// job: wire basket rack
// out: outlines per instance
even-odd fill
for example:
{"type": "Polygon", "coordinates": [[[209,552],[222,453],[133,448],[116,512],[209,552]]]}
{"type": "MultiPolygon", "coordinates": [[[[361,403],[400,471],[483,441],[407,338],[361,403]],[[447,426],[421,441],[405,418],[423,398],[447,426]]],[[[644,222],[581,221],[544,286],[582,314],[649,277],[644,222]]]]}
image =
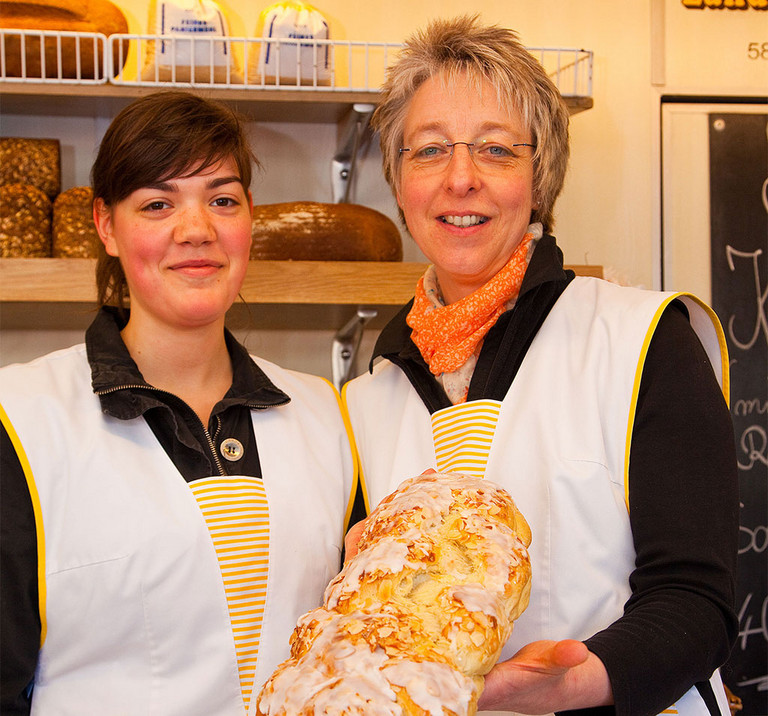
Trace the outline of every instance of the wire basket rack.
{"type": "MultiPolygon", "coordinates": [[[[180,37],[143,34],[116,34],[108,36],[98,33],[28,30],[0,28],[0,81],[10,83],[105,84],[148,87],[202,87],[330,92],[377,92],[384,81],[387,67],[394,61],[401,47],[399,43],[309,39],[236,37],[220,38],[189,36],[180,37]]],[[[593,53],[584,49],[535,47],[528,50],[539,60],[564,97],[592,97],[593,53]]]]}

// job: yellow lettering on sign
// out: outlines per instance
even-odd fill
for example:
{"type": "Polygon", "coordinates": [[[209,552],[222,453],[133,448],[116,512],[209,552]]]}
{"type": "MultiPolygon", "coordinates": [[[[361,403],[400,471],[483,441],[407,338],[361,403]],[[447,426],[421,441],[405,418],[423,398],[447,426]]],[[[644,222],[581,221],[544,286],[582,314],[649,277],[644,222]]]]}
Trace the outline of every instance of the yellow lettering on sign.
{"type": "Polygon", "coordinates": [[[761,10],[768,10],[768,0],[681,0],[684,7],[692,9],[704,9],[706,8],[715,9],[746,10],[750,9],[761,10]]]}

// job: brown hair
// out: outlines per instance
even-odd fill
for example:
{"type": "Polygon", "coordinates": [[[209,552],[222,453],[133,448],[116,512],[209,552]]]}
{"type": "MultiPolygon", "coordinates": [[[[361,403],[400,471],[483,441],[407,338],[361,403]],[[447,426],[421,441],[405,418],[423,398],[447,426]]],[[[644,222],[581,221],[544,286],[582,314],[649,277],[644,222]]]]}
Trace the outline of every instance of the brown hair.
{"type": "Polygon", "coordinates": [[[479,25],[478,15],[466,15],[454,19],[433,21],[424,31],[418,32],[408,39],[396,62],[389,68],[383,88],[383,99],[372,116],[372,126],[379,131],[385,177],[395,192],[399,181],[400,161],[399,149],[402,145],[405,121],[411,98],[424,82],[434,76],[454,77],[466,72],[473,81],[487,80],[495,87],[501,106],[519,111],[531,134],[533,143],[537,145],[533,158],[533,195],[537,208],[533,211],[531,221],[541,221],[546,232],[553,227],[553,207],[564,183],[569,154],[568,124],[570,116],[559,92],[540,64],[521,44],[515,32],[501,27],[479,25]]]}
{"type": "MultiPolygon", "coordinates": [[[[231,156],[237,166],[241,182],[247,192],[252,178],[252,162],[259,166],[244,133],[244,119],[226,105],[183,91],[163,91],[148,95],[133,102],[118,113],[106,131],[91,171],[91,183],[94,199],[101,199],[107,207],[123,200],[138,189],[173,178],[198,174],[231,156]]],[[[98,305],[113,304],[124,310],[128,291],[126,279],[118,258],[109,256],[99,241],[96,274],[98,305]]]]}

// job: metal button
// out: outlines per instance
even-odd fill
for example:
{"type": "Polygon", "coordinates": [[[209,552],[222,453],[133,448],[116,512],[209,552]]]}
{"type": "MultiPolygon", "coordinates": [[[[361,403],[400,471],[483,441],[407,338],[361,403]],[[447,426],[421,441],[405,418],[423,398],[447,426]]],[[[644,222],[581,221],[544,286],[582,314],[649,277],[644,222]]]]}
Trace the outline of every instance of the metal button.
{"type": "Polygon", "coordinates": [[[243,456],[244,450],[242,443],[236,439],[232,438],[226,438],[221,444],[220,451],[224,458],[230,461],[237,461],[243,456]]]}

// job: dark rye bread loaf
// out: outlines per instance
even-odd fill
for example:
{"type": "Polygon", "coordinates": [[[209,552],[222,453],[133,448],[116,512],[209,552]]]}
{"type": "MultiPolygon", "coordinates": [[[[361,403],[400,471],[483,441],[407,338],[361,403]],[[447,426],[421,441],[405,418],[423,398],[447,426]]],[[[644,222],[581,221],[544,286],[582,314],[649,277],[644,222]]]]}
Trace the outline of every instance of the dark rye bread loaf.
{"type": "MultiPolygon", "coordinates": [[[[6,29],[100,33],[108,37],[113,34],[128,32],[128,23],[122,11],[108,0],[81,0],[74,2],[63,0],[1,0],[0,5],[0,27],[6,29]]],[[[61,37],[61,67],[58,58],[58,47],[56,38],[47,37],[44,41],[45,78],[57,78],[103,79],[103,59],[100,49],[95,53],[93,38],[76,40],[72,37],[61,37]]],[[[13,77],[42,78],[40,37],[26,36],[24,44],[24,73],[22,73],[22,46],[20,34],[7,33],[4,42],[6,76],[13,77]]],[[[127,40],[122,51],[122,60],[127,59],[127,40]]],[[[119,58],[115,52],[116,67],[119,58]]]]}
{"type": "Polygon", "coordinates": [[[351,204],[334,204],[305,201],[254,206],[253,218],[253,243],[251,251],[251,259],[270,260],[402,261],[402,240],[396,225],[388,217],[373,209],[364,206],[351,204]]]}

